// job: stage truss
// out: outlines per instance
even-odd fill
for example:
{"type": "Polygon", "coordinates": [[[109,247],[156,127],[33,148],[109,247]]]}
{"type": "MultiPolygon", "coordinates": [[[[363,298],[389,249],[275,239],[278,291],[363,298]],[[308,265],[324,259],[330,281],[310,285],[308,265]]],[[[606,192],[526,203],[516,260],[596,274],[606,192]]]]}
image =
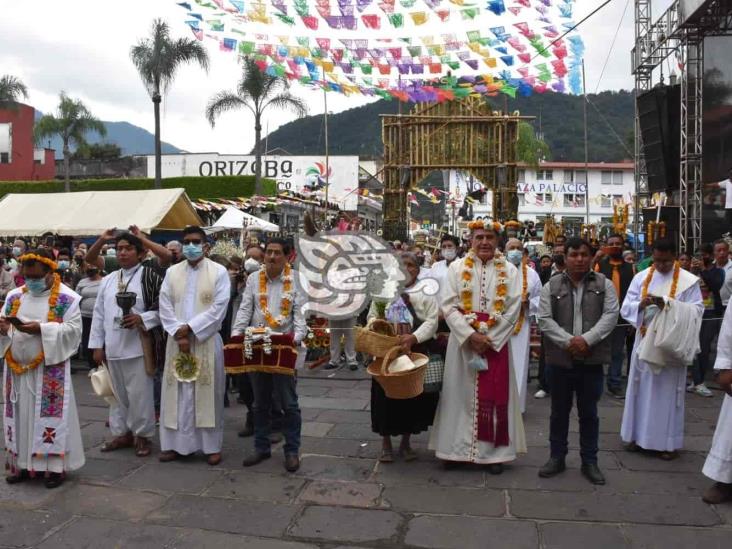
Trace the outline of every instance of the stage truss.
{"type": "Polygon", "coordinates": [[[634,232],[636,236],[643,232],[645,223],[642,217],[642,207],[649,202],[648,180],[641,137],[637,97],[650,90],[653,84],[653,73],[670,55],[676,55],[681,71],[681,96],[680,177],[678,189],[679,225],[679,249],[692,253],[699,248],[702,240],[702,193],[703,115],[704,38],[708,36],[732,35],[732,0],[713,0],[703,3],[703,9],[692,18],[683,19],[682,8],[683,0],[675,0],[656,22],[651,22],[652,0],[635,0],[635,45],[632,51],[632,65],[635,78],[636,101],[635,116],[635,181],[636,187],[634,225],[634,232]]]}
{"type": "Polygon", "coordinates": [[[504,220],[517,216],[518,201],[516,188],[517,178],[517,150],[519,121],[524,117],[491,111],[490,105],[481,97],[471,97],[464,99],[432,104],[419,104],[407,115],[382,115],[382,137],[384,145],[384,212],[383,235],[386,240],[408,240],[409,210],[408,193],[435,170],[464,170],[494,192],[493,209],[494,219],[504,220]]]}

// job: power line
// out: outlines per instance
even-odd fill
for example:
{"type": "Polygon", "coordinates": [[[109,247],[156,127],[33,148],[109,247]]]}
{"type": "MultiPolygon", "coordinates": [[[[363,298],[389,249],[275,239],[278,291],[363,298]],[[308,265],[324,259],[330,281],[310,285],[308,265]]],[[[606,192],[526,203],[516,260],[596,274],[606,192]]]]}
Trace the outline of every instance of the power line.
{"type": "Polygon", "coordinates": [[[599,77],[596,88],[595,95],[598,92],[604,73],[613,51],[618,35],[626,14],[630,1],[631,0],[626,0],[626,4],[617,27],[606,58],[599,77]]]}

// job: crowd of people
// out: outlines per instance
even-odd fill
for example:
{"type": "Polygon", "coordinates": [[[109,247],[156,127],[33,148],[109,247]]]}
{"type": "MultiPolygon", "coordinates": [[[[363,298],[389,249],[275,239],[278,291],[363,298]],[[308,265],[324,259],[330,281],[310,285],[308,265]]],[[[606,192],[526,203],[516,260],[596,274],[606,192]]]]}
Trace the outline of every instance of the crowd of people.
{"type": "MultiPolygon", "coordinates": [[[[579,417],[581,472],[593,485],[606,483],[598,464],[599,419],[597,405],[606,388],[608,396],[625,400],[620,436],[629,450],[673,461],[683,447],[685,391],[710,398],[711,356],[716,340],[716,382],[727,394],[703,473],[716,482],[702,497],[711,504],[732,500],[732,314],[728,305],[732,287],[732,262],[726,240],[703,246],[693,254],[678,254],[671,240],[657,239],[645,264],[639,263],[622,235],[611,235],[601,244],[560,236],[541,253],[524,245],[526,234],[507,234],[500,224],[478,219],[463,238],[445,235],[433,254],[423,245],[392,242],[392,253],[399,257],[406,280],[403,289],[379,309],[375,300],[364,313],[367,327],[380,317],[394,327],[402,354],[418,352],[443,362],[441,386],[410,399],[391,399],[376,380],[372,381],[371,406],[372,429],[384,438],[379,461],[389,464],[397,458],[390,438],[401,437],[397,456],[407,461],[418,459],[409,437],[430,429],[429,446],[447,469],[469,463],[484,464],[492,474],[502,474],[504,465],[527,451],[523,420],[528,393],[532,340],[540,336],[537,398],[551,398],[549,458],[538,474],[545,478],[565,471],[570,415],[575,400],[579,417]],[[436,296],[415,289],[428,277],[439,283],[436,296]],[[627,382],[624,388],[623,366],[627,363],[627,382]]],[[[30,249],[22,238],[0,248],[0,295],[5,301],[0,318],[0,344],[5,359],[4,414],[10,484],[41,474],[49,489],[62,483],[66,472],[84,465],[84,454],[71,379],[71,358],[77,357],[90,368],[105,365],[115,395],[108,414],[111,437],[101,448],[102,453],[131,448],[138,457],[150,456],[156,432],[159,438],[161,463],[202,452],[212,467],[222,462],[223,409],[228,398],[223,346],[238,337],[250,357],[252,333],[286,335],[284,347],[301,348],[309,333],[304,311],[308,298],[295,269],[292,243],[276,237],[228,258],[210,253],[209,238],[199,226],[184,229],[182,240],[160,245],[132,226],[126,231],[107,230],[91,245],[72,243],[68,249],[47,240],[30,249]]],[[[275,368],[236,375],[234,381],[247,412],[240,436],[254,436],[254,449],[242,462],[248,468],[270,458],[279,432],[284,438],[284,468],[292,473],[299,468],[301,421],[295,376],[275,368]]],[[[353,337],[357,318],[330,321],[330,359],[324,368],[361,368],[353,337]]]]}

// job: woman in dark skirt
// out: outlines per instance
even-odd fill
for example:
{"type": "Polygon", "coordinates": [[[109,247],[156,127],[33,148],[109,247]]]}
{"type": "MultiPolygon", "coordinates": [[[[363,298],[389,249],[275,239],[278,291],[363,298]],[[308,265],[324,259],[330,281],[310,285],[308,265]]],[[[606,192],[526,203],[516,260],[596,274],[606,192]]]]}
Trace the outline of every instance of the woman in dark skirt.
{"type": "MultiPolygon", "coordinates": [[[[425,431],[432,425],[440,393],[424,393],[412,399],[389,399],[377,381],[372,380],[371,399],[371,411],[372,431],[380,434],[383,438],[382,452],[379,461],[386,463],[395,461],[391,440],[391,436],[402,436],[399,453],[406,461],[412,461],[418,457],[410,445],[410,435],[425,431]]],[[[421,292],[411,294],[403,293],[386,306],[386,320],[396,326],[399,334],[402,349],[405,353],[416,352],[429,355],[438,324],[438,305],[436,299],[421,292]]],[[[411,253],[404,253],[401,257],[408,273],[407,288],[415,284],[419,270],[416,256],[411,253]]],[[[372,303],[369,313],[369,320],[376,318],[376,304],[372,303]]]]}

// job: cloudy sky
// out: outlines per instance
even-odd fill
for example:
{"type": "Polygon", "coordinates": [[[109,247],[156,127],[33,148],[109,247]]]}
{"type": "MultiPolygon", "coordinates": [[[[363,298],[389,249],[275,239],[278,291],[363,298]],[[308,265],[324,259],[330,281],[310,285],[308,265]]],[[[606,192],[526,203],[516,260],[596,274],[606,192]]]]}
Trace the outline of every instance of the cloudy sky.
{"type": "MultiPolygon", "coordinates": [[[[153,131],[152,105],[129,58],[130,45],[148,34],[151,21],[156,17],[167,19],[176,36],[191,36],[184,22],[185,12],[171,0],[130,0],[114,2],[101,0],[61,0],[31,4],[14,0],[0,0],[3,28],[0,34],[0,74],[18,75],[27,85],[30,92],[29,103],[44,112],[53,112],[60,89],[83,100],[97,117],[111,121],[126,121],[153,131]]],[[[207,100],[218,90],[234,88],[239,72],[235,56],[217,51],[214,43],[206,41],[213,64],[208,75],[195,68],[183,67],[164,103],[162,139],[188,151],[205,152],[242,153],[249,151],[254,141],[251,116],[244,111],[227,115],[212,129],[205,120],[203,113],[207,100]]],[[[630,51],[633,40],[633,0],[614,0],[580,28],[586,47],[586,64],[588,91],[630,89],[633,82],[630,73],[630,51]],[[624,11],[621,28],[601,80],[600,73],[610,50],[610,45],[624,11]]],[[[363,99],[332,93],[328,95],[328,109],[336,112],[363,104],[363,99]]],[[[295,92],[308,102],[311,114],[323,113],[323,97],[321,93],[296,87],[295,92]]],[[[601,4],[604,0],[577,0],[576,22],[601,4]]],[[[271,112],[263,125],[271,131],[292,118],[289,113],[271,112]]],[[[655,0],[654,11],[656,16],[670,4],[672,0],[655,0]]]]}

